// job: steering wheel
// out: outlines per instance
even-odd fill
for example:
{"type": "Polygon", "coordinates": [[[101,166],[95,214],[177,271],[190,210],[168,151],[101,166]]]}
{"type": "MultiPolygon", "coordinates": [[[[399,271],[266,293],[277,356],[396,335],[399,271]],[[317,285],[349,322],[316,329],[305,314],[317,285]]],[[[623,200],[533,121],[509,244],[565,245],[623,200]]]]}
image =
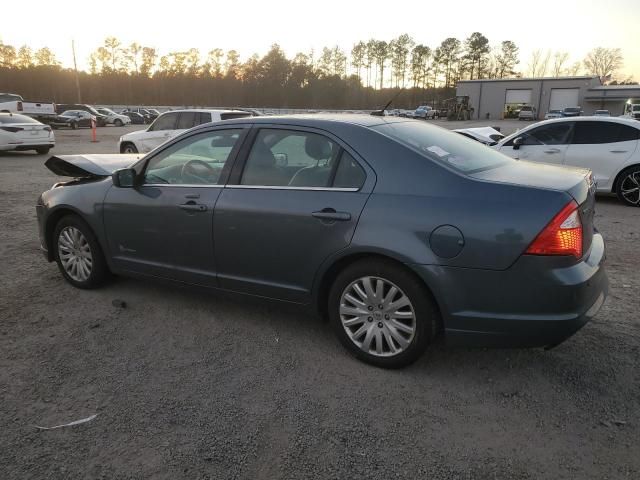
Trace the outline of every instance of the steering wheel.
{"type": "Polygon", "coordinates": [[[195,165],[201,166],[206,168],[208,174],[216,174],[216,170],[208,163],[202,160],[195,159],[187,162],[182,166],[181,173],[182,179],[186,176],[195,178],[199,180],[203,183],[210,183],[212,179],[201,176],[202,172],[201,171],[199,175],[194,168],[195,165]]]}

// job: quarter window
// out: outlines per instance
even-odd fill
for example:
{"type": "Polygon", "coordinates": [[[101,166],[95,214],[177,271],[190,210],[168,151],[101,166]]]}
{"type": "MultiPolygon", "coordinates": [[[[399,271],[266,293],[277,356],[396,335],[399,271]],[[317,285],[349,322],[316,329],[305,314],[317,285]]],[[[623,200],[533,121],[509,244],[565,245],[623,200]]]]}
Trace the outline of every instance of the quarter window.
{"type": "Polygon", "coordinates": [[[152,158],[147,166],[145,174],[145,184],[174,184],[219,185],[223,177],[223,172],[239,139],[242,133],[242,129],[229,129],[202,133],[183,139],[152,158]]]}
{"type": "Polygon", "coordinates": [[[333,166],[340,149],[338,145],[322,135],[310,132],[273,129],[261,129],[258,134],[246,161],[241,181],[242,185],[283,186],[306,187],[329,187],[333,166]]]}
{"type": "Polygon", "coordinates": [[[333,183],[333,187],[338,188],[361,188],[366,178],[365,172],[355,159],[347,152],[343,151],[336,173],[335,178],[333,183]]]}

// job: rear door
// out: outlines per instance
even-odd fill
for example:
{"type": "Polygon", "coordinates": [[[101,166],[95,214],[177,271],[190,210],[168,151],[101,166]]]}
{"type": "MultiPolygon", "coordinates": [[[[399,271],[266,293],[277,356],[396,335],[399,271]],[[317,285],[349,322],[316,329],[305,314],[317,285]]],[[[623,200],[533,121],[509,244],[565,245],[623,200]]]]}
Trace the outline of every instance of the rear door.
{"type": "Polygon", "coordinates": [[[640,130],[620,123],[604,121],[576,121],[571,143],[565,156],[565,164],[589,168],[593,173],[599,190],[605,189],[610,190],[615,177],[634,153],[638,145],[640,130]]]}
{"type": "Polygon", "coordinates": [[[361,212],[375,182],[375,177],[370,168],[336,138],[322,131],[294,127],[267,126],[255,130],[247,147],[244,162],[237,163],[229,183],[223,191],[216,206],[214,221],[214,244],[219,283],[222,288],[262,296],[303,303],[308,301],[314,277],[320,265],[328,256],[349,245],[361,212]]]}
{"type": "Polygon", "coordinates": [[[518,136],[514,137],[500,147],[500,152],[517,159],[538,162],[557,164],[562,164],[564,160],[564,156],[567,149],[573,122],[557,122],[533,128],[522,133],[519,137],[522,138],[522,143],[518,149],[513,149],[513,142],[518,136]]]}
{"type": "Polygon", "coordinates": [[[179,112],[168,112],[157,118],[149,127],[145,133],[140,139],[139,142],[144,152],[150,151],[171,138],[174,134],[179,116],[179,112]]]}

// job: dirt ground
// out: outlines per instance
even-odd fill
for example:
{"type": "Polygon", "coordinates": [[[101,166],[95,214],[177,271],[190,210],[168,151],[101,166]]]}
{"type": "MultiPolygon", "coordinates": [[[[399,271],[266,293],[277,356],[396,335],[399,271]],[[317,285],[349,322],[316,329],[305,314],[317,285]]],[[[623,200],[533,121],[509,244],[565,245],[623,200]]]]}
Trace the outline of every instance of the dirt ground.
{"type": "MultiPolygon", "coordinates": [[[[64,282],[55,265],[46,262],[39,251],[34,204],[39,193],[58,180],[42,166],[47,157],[22,152],[0,156],[0,479],[191,479],[352,478],[499,479],[640,479],[640,209],[625,207],[609,197],[598,199],[596,224],[607,240],[610,295],[599,315],[567,342],[551,350],[498,350],[451,348],[438,341],[417,364],[400,371],[384,371],[358,362],[343,350],[326,325],[307,312],[280,305],[187,290],[174,286],[118,278],[100,291],[79,291],[64,282]],[[35,429],[71,422],[97,414],[96,418],[84,424],[48,431],[35,429]],[[112,305],[115,298],[126,302],[126,309],[112,305]]],[[[117,128],[98,129],[99,143],[91,144],[89,130],[57,131],[56,153],[115,152],[118,135],[137,127],[117,128]]]]}

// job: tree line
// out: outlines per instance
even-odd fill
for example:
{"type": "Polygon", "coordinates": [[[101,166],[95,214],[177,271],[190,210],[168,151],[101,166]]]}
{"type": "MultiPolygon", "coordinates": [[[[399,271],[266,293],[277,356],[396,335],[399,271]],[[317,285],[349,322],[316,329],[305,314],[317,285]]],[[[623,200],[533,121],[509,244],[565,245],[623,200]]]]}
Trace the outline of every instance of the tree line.
{"type": "Polygon", "coordinates": [[[622,56],[619,49],[594,49],[583,62],[570,63],[566,52],[535,51],[525,68],[519,70],[519,49],[513,41],[506,40],[492,47],[487,37],[475,31],[467,39],[447,38],[434,48],[418,43],[406,33],[389,41],[373,39],[357,42],[348,53],[337,46],[324,48],[319,52],[299,52],[289,59],[279,45],[274,44],[263,57],[255,54],[242,61],[237,51],[215,48],[204,54],[195,48],[161,54],[155,48],[135,43],[124,45],[115,37],[109,37],[88,57],[89,70],[77,73],[78,93],[75,70],[61,67],[54,53],[46,47],[33,52],[28,46],[17,47],[0,43],[0,90],[19,94],[28,99],[50,100],[61,103],[81,101],[96,104],[188,105],[350,109],[375,108],[385,104],[401,87],[408,90],[393,103],[398,108],[413,108],[419,103],[432,103],[455,95],[455,85],[459,80],[485,78],[508,78],[573,75],[591,73],[609,81],[622,66],[622,56]]]}

